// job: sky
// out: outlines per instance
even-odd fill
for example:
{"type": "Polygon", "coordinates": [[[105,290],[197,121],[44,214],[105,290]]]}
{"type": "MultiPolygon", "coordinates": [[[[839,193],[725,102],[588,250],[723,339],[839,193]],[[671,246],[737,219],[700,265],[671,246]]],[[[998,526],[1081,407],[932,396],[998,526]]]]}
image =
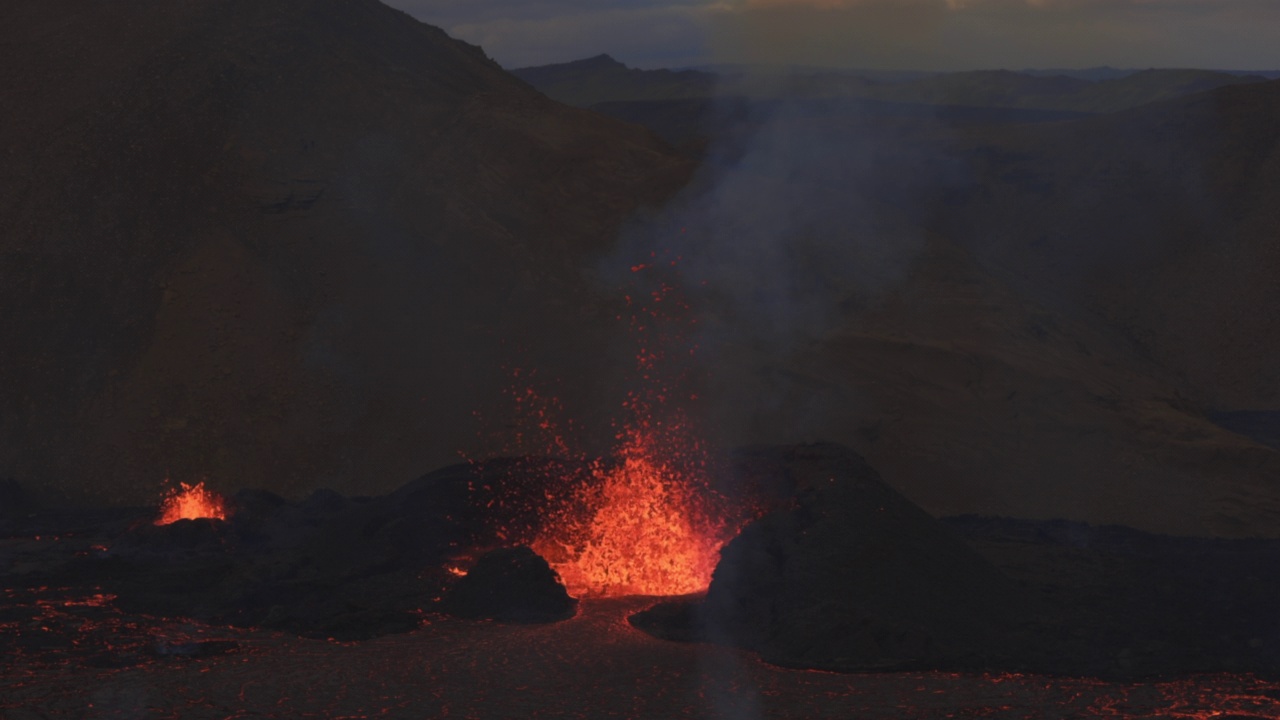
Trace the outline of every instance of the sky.
{"type": "Polygon", "coordinates": [[[862,69],[940,70],[1115,67],[1132,68],[1163,67],[1280,70],[1280,0],[383,0],[457,37],[482,46],[489,55],[507,68],[563,62],[606,53],[631,66],[647,68],[690,66],[717,63],[755,63],[862,69]]]}

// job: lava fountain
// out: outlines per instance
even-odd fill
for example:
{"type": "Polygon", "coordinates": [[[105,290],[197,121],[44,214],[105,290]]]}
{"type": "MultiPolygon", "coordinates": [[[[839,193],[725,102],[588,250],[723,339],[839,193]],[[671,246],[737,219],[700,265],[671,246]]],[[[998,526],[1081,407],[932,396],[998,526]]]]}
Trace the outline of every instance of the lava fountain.
{"type": "Polygon", "coordinates": [[[698,468],[683,467],[664,456],[651,435],[636,433],[626,436],[612,463],[599,463],[593,470],[596,482],[574,494],[578,514],[565,523],[552,523],[544,527],[531,546],[550,561],[573,595],[678,595],[703,591],[708,586],[722,546],[740,525],[717,518],[708,484],[698,468]]]}
{"type": "MultiPolygon", "coordinates": [[[[684,409],[698,400],[690,389],[690,370],[696,349],[687,336],[693,321],[673,285],[661,283],[653,290],[637,297],[627,296],[632,335],[637,342],[634,389],[622,404],[626,419],[616,434],[616,444],[611,457],[590,464],[589,477],[545,495],[553,502],[539,512],[543,519],[530,545],[551,564],[574,596],[682,595],[707,589],[722,546],[749,520],[749,509],[735,506],[714,489],[706,453],[684,409]]],[[[564,452],[564,435],[551,431],[549,450],[564,452]]],[[[637,265],[632,272],[650,272],[652,265],[637,265]]],[[[541,415],[541,430],[548,430],[546,416],[541,415]]]]}
{"type": "Polygon", "coordinates": [[[162,501],[160,507],[160,515],[155,521],[155,525],[167,525],[185,519],[207,518],[225,520],[228,516],[225,499],[216,492],[206,489],[203,482],[198,482],[194,486],[181,482],[179,488],[171,488],[162,501]]]}

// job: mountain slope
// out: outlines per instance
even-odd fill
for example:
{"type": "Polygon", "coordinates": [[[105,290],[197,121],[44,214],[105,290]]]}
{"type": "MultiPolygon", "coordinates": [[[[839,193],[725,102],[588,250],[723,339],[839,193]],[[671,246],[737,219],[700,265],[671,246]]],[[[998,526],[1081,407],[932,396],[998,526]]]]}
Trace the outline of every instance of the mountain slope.
{"type": "Polygon", "coordinates": [[[1280,222],[1280,140],[1273,131],[1280,114],[1280,81],[1230,87],[1077,123],[1031,127],[976,138],[973,182],[963,194],[953,194],[938,226],[952,227],[976,253],[1030,292],[1089,305],[1129,332],[1153,358],[1183,376],[1183,391],[1207,408],[1222,410],[1270,410],[1280,403],[1280,372],[1270,360],[1280,349],[1280,329],[1273,308],[1280,290],[1273,281],[1280,269],[1274,238],[1280,222]]]}
{"type": "Polygon", "coordinates": [[[645,131],[549,101],[500,69],[479,50],[371,0],[143,0],[126,4],[71,0],[19,0],[1,8],[0,94],[21,111],[0,116],[0,268],[0,335],[0,473],[104,499],[151,499],[167,472],[176,480],[208,477],[215,487],[265,486],[288,493],[327,484],[358,492],[386,488],[453,458],[474,439],[470,413],[498,402],[512,356],[581,376],[578,400],[597,391],[598,366],[583,349],[608,345],[614,329],[608,306],[581,281],[580,263],[608,246],[622,221],[639,206],[658,202],[686,180],[689,165],[645,131]]]}
{"type": "Polygon", "coordinates": [[[1268,86],[1252,83],[1107,116],[1039,124],[948,123],[936,112],[924,117],[873,115],[850,103],[792,102],[785,111],[724,114],[703,170],[704,193],[685,200],[695,210],[677,219],[692,239],[680,249],[700,278],[709,276],[728,306],[703,308],[707,320],[732,326],[712,338],[717,427],[738,441],[797,442],[835,438],[856,448],[900,491],[935,514],[970,512],[1125,524],[1173,534],[1274,535],[1280,506],[1274,485],[1280,453],[1212,423],[1213,410],[1274,410],[1276,337],[1274,266],[1268,258],[1276,225],[1275,122],[1268,86]],[[755,337],[774,320],[783,331],[755,337]]]}

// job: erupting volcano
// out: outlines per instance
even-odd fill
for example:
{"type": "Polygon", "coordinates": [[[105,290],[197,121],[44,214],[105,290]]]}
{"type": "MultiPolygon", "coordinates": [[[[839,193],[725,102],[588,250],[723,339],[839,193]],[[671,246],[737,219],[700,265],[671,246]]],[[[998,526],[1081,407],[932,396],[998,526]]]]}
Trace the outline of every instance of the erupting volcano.
{"type": "Polygon", "coordinates": [[[598,463],[593,469],[595,483],[573,492],[568,509],[544,527],[532,546],[556,568],[570,592],[576,595],[678,595],[706,590],[722,546],[740,525],[721,518],[713,511],[713,494],[706,479],[704,463],[690,461],[689,453],[675,453],[665,441],[673,439],[652,428],[628,428],[613,463],[598,463]]]}
{"type": "Polygon", "coordinates": [[[181,483],[179,488],[171,488],[160,505],[160,515],[155,521],[155,525],[167,525],[180,520],[206,518],[224,520],[228,517],[225,499],[216,492],[206,489],[202,481],[192,485],[181,483]]]}
{"type": "MultiPolygon", "coordinates": [[[[749,520],[750,511],[731,502],[714,488],[708,456],[685,409],[698,401],[691,388],[690,366],[696,350],[687,333],[693,324],[688,308],[672,284],[660,281],[652,291],[626,297],[631,333],[637,344],[633,389],[621,404],[626,418],[615,436],[616,444],[609,458],[586,464],[590,471],[547,480],[554,486],[541,493],[538,525],[529,544],[552,565],[575,596],[680,595],[706,590],[723,545],[749,520]]],[[[530,415],[537,425],[521,437],[545,435],[544,452],[558,457],[575,456],[551,417],[561,406],[529,388],[513,392],[520,413],[530,415]]],[[[632,266],[632,272],[643,276],[655,271],[655,265],[632,266]]]]}

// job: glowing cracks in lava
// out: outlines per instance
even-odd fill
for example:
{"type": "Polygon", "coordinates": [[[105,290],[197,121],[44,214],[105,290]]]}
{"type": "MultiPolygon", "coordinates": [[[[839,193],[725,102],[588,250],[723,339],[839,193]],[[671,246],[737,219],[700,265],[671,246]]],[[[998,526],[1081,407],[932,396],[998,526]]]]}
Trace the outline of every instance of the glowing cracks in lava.
{"type": "Polygon", "coordinates": [[[180,483],[180,488],[172,488],[161,502],[160,515],[155,521],[155,525],[167,525],[183,519],[208,518],[222,520],[227,519],[228,515],[225,499],[216,492],[206,489],[202,481],[193,486],[186,483],[180,483]]]}

